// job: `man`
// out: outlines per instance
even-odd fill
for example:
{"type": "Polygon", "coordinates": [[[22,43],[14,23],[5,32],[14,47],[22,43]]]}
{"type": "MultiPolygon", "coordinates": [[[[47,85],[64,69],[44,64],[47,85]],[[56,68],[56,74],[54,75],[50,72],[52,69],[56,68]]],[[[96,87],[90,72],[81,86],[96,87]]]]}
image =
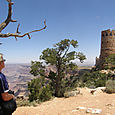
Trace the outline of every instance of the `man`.
{"type": "Polygon", "coordinates": [[[0,93],[8,92],[9,90],[8,83],[4,74],[1,72],[2,70],[5,66],[4,61],[6,60],[2,58],[4,57],[3,56],[0,52],[0,87],[1,85],[0,89],[0,93]]]}
{"type": "Polygon", "coordinates": [[[6,60],[4,59],[3,58],[3,54],[0,53],[0,115],[11,115],[12,114],[12,110],[13,112],[16,108],[16,104],[14,100],[13,100],[14,97],[13,92],[10,90],[9,89],[8,83],[4,74],[1,72],[2,70],[5,66],[4,61],[6,60]],[[12,101],[10,103],[10,99],[11,101],[12,99],[13,101],[13,104],[12,101]]]}

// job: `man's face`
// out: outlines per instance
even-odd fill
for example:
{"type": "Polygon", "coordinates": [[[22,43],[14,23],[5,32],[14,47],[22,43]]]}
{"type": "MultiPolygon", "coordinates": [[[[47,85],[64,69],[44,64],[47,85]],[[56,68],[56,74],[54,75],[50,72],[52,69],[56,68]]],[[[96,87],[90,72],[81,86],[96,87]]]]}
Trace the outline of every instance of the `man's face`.
{"type": "Polygon", "coordinates": [[[0,69],[3,69],[5,66],[4,61],[0,61],[0,69]]]}

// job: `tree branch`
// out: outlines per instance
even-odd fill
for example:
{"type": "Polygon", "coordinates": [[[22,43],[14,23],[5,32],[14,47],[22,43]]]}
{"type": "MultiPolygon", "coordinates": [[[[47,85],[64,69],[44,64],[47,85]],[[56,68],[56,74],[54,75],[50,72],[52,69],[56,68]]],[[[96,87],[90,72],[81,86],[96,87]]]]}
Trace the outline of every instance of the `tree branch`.
{"type": "Polygon", "coordinates": [[[70,45],[69,45],[64,54],[62,57],[63,59],[65,57],[70,47],[70,45]]]}
{"type": "Polygon", "coordinates": [[[14,38],[19,37],[23,37],[27,35],[29,39],[31,39],[30,35],[31,33],[40,31],[46,28],[47,26],[46,27],[46,21],[44,21],[44,25],[45,25],[44,27],[38,30],[34,30],[30,32],[28,32],[22,35],[18,35],[21,33],[17,30],[19,29],[19,25],[18,25],[16,33],[10,33],[4,34],[0,33],[0,37],[4,38],[11,37],[16,37],[14,38]]]}
{"type": "Polygon", "coordinates": [[[16,20],[12,20],[11,18],[12,14],[12,8],[13,2],[12,4],[11,0],[7,0],[8,4],[9,2],[8,6],[9,6],[7,19],[3,22],[0,24],[0,32],[11,22],[16,22],[16,20]]]}
{"type": "MultiPolygon", "coordinates": [[[[38,30],[34,30],[26,33],[22,35],[18,35],[22,32],[19,32],[19,28],[20,24],[18,24],[17,28],[16,33],[10,33],[4,34],[0,33],[0,37],[5,38],[14,36],[12,37],[16,37],[15,38],[17,41],[17,37],[21,37],[28,36],[29,39],[31,39],[30,35],[31,33],[40,31],[46,28],[47,26],[46,27],[46,21],[44,21],[44,25],[45,25],[44,27],[38,30]]],[[[7,0],[9,8],[8,11],[8,15],[6,20],[0,24],[0,32],[11,22],[16,22],[16,20],[12,20],[11,18],[12,14],[12,8],[13,2],[12,4],[11,0],[7,0]]]]}

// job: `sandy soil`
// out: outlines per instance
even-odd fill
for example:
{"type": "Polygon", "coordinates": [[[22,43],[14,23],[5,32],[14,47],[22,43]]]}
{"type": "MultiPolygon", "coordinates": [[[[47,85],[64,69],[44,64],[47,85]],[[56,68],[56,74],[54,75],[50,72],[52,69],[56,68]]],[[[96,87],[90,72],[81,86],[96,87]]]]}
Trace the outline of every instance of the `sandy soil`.
{"type": "Polygon", "coordinates": [[[54,98],[53,100],[45,102],[41,104],[36,107],[18,107],[16,111],[12,114],[15,115],[94,115],[91,113],[86,113],[86,110],[89,108],[100,109],[103,111],[98,115],[115,115],[115,94],[97,93],[99,94],[93,95],[90,93],[85,89],[83,89],[82,94],[82,95],[80,94],[74,97],[66,98],[54,98]],[[78,107],[84,107],[87,109],[78,109],[80,110],[75,109],[78,107]]]}

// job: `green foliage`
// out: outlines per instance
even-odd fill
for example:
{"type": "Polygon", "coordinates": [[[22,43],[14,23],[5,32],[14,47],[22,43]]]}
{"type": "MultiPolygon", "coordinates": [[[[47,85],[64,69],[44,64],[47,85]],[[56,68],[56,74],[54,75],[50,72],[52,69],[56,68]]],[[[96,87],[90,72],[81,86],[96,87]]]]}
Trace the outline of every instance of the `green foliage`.
{"type": "Polygon", "coordinates": [[[93,71],[95,72],[90,72],[92,73],[88,72],[83,74],[80,78],[80,82],[81,82],[80,86],[83,87],[104,87],[106,82],[107,76],[107,74],[101,73],[98,71],[93,71]]]}
{"type": "MultiPolygon", "coordinates": [[[[78,52],[78,53],[75,51],[69,52],[70,46],[74,47],[75,49],[78,45],[78,42],[74,40],[64,39],[65,40],[60,40],[62,41],[58,43],[53,46],[55,47],[50,49],[48,48],[42,52],[42,56],[41,54],[40,59],[45,61],[46,64],[56,65],[57,63],[58,62],[63,62],[65,65],[67,62],[71,62],[70,61],[78,58],[79,59],[83,61],[85,59],[86,59],[84,55],[83,54],[83,53],[78,52]]],[[[59,63],[61,64],[63,63],[59,63]]]]}
{"type": "Polygon", "coordinates": [[[35,79],[34,79],[30,82],[28,84],[28,90],[30,91],[29,98],[30,103],[31,102],[35,100],[39,102],[41,102],[46,101],[50,99],[52,95],[52,92],[50,91],[50,87],[48,83],[46,84],[47,81],[46,81],[44,77],[40,77],[35,79]]]}
{"type": "Polygon", "coordinates": [[[69,84],[69,80],[66,80],[71,76],[75,76],[75,71],[77,68],[77,66],[74,62],[73,64],[73,60],[78,59],[82,62],[86,59],[85,55],[82,54],[84,53],[74,51],[70,51],[70,48],[77,48],[78,46],[78,42],[75,40],[63,39],[65,40],[62,40],[58,43],[54,45],[54,48],[48,48],[42,52],[42,54],[39,59],[44,63],[39,62],[32,62],[31,70],[30,73],[36,76],[37,75],[43,76],[43,77],[47,78],[50,82],[51,88],[55,96],[59,97],[63,95],[65,91],[67,86],[69,87],[71,85],[66,85],[69,84]],[[43,63],[46,65],[52,65],[56,68],[56,72],[50,71],[48,76],[46,76],[45,72],[46,70],[44,66],[43,67],[43,63]],[[67,74],[69,74],[69,76],[68,78],[66,78],[67,74]]]}
{"type": "Polygon", "coordinates": [[[64,80],[65,82],[65,93],[66,91],[70,91],[78,86],[77,85],[79,79],[77,75],[76,76],[72,76],[68,77],[64,80]]]}
{"type": "Polygon", "coordinates": [[[105,69],[109,69],[114,70],[115,68],[115,54],[113,54],[109,55],[105,60],[105,64],[104,62],[105,66],[105,69]]]}
{"type": "Polygon", "coordinates": [[[45,63],[48,64],[50,63],[52,65],[56,63],[56,57],[57,53],[56,49],[50,48],[52,49],[47,48],[47,49],[43,51],[41,56],[40,57],[41,60],[45,60],[45,63]]]}
{"type": "Polygon", "coordinates": [[[115,80],[108,80],[106,83],[106,92],[109,93],[115,93],[115,80]]]}
{"type": "Polygon", "coordinates": [[[31,69],[30,73],[34,75],[35,76],[39,75],[41,72],[41,75],[44,75],[42,73],[46,72],[45,71],[44,68],[45,70],[45,66],[41,65],[44,63],[37,61],[34,62],[33,60],[31,63],[31,69]]]}
{"type": "Polygon", "coordinates": [[[41,89],[43,90],[40,90],[39,95],[39,100],[42,102],[50,100],[52,96],[52,92],[49,85],[46,85],[46,86],[41,89]]]}

